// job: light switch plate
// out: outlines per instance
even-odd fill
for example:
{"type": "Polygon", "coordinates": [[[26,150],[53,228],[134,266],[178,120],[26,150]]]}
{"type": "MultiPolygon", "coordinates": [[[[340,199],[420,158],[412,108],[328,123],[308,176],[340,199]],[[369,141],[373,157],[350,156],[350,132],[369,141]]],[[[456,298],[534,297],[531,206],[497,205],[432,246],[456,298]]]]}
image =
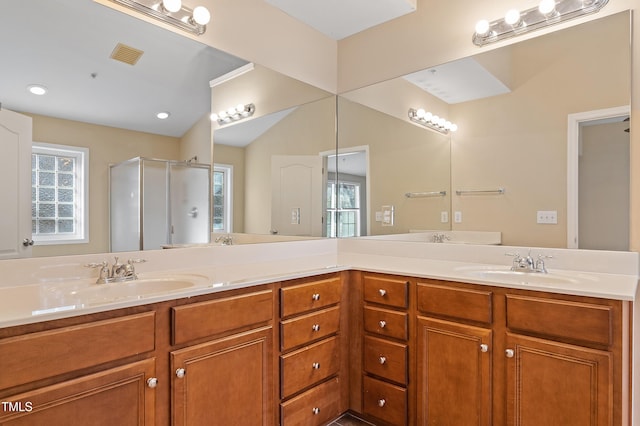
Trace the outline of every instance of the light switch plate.
{"type": "Polygon", "coordinates": [[[441,211],[441,223],[448,223],[449,221],[449,216],[448,211],[441,211]]]}
{"type": "Polygon", "coordinates": [[[462,223],[462,212],[460,211],[455,211],[454,214],[454,222],[457,223],[462,223]]]}
{"type": "Polygon", "coordinates": [[[385,205],[387,206],[382,206],[382,226],[393,226],[394,224],[394,206],[390,205],[385,205]]]}

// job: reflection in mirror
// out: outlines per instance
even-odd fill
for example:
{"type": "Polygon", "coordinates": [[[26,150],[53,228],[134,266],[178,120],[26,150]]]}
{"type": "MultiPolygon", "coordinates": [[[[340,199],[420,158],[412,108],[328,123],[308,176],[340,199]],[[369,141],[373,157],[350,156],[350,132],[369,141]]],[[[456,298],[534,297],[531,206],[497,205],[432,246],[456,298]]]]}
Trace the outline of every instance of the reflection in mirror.
{"type": "Polygon", "coordinates": [[[214,124],[213,143],[213,164],[222,174],[225,169],[233,178],[227,183],[229,193],[225,198],[223,185],[218,186],[214,198],[214,232],[233,233],[238,242],[281,241],[287,236],[306,237],[320,237],[328,235],[324,219],[327,187],[331,185],[327,165],[330,156],[334,157],[336,147],[335,124],[335,97],[327,92],[257,65],[253,70],[212,88],[212,111],[224,110],[230,105],[254,103],[256,107],[253,117],[224,125],[214,124]]]}
{"type": "MultiPolygon", "coordinates": [[[[393,119],[408,122],[407,109],[420,107],[446,117],[459,126],[450,136],[450,221],[434,229],[449,229],[451,234],[475,231],[500,232],[502,244],[524,246],[575,247],[628,250],[628,238],[616,238],[617,244],[585,236],[585,245],[567,240],[568,223],[578,223],[578,217],[569,216],[568,204],[579,204],[571,195],[587,182],[569,164],[578,159],[568,158],[568,115],[628,106],[630,89],[630,12],[623,12],[464,59],[341,95],[338,121],[340,150],[352,144],[365,145],[371,134],[355,143],[350,115],[355,102],[378,113],[377,123],[393,119]],[[496,87],[494,93],[477,93],[489,87],[496,87]]],[[[429,222],[438,210],[422,215],[411,199],[402,202],[387,195],[377,199],[375,193],[381,188],[393,186],[396,196],[410,190],[420,191],[441,190],[440,185],[416,173],[410,185],[394,183],[395,175],[410,174],[409,170],[438,167],[443,157],[420,155],[421,166],[417,166],[414,156],[402,155],[403,143],[407,141],[397,131],[381,127],[377,133],[385,132],[386,146],[402,159],[392,166],[390,154],[380,158],[372,151],[370,155],[371,187],[371,210],[368,216],[372,234],[406,233],[413,229],[432,229],[429,222]],[[394,205],[395,222],[389,227],[375,226],[378,213],[384,205],[394,205]],[[422,222],[405,225],[402,219],[415,211],[422,222]]],[[[626,137],[618,151],[621,156],[588,167],[597,171],[589,179],[597,181],[604,189],[589,208],[580,203],[580,210],[591,210],[596,205],[609,207],[597,213],[599,227],[622,224],[622,230],[607,229],[604,233],[611,235],[628,235],[628,174],[614,180],[612,171],[629,170],[629,132],[613,130],[598,137],[601,150],[610,153],[614,151],[608,144],[616,136],[626,137]]],[[[607,121],[623,122],[629,113],[611,117],[607,121]]],[[[368,130],[359,125],[357,131],[363,133],[368,130]]],[[[373,126],[376,121],[366,120],[367,126],[373,126]]]]}
{"type": "Polygon", "coordinates": [[[198,154],[201,163],[209,163],[211,125],[208,118],[211,104],[209,81],[246,63],[245,61],[204,45],[182,34],[172,32],[89,0],[61,0],[51,1],[24,0],[4,3],[0,21],[0,53],[4,59],[0,75],[0,89],[2,108],[16,111],[33,117],[33,141],[89,148],[89,242],[81,244],[51,245],[34,245],[33,256],[109,252],[109,233],[108,176],[109,164],[118,163],[135,157],[144,157],[184,161],[198,154]],[[138,50],[142,55],[134,64],[110,58],[119,42],[138,50]],[[45,96],[34,96],[27,92],[26,87],[37,82],[49,88],[45,96]],[[162,111],[170,112],[166,120],[157,119],[156,114],[162,111]],[[20,16],[29,18],[28,32],[20,16]],[[204,156],[193,147],[204,146],[204,156]]]}

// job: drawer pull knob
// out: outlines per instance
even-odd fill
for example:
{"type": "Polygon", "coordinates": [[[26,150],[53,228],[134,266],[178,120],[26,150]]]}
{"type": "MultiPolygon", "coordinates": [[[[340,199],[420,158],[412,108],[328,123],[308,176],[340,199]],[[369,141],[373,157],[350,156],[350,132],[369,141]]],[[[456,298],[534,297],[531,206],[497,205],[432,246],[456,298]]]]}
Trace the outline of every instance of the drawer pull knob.
{"type": "Polygon", "coordinates": [[[320,330],[320,326],[319,324],[316,324],[312,325],[312,331],[314,332],[318,332],[320,330]]]}
{"type": "Polygon", "coordinates": [[[380,356],[379,358],[379,362],[382,366],[383,365],[385,364],[387,360],[385,356],[380,356]]]}
{"type": "Polygon", "coordinates": [[[315,406],[312,410],[313,414],[316,415],[320,413],[320,408],[316,407],[315,406]]]}
{"type": "Polygon", "coordinates": [[[383,407],[386,405],[386,400],[383,398],[378,400],[378,406],[382,408],[383,407]]]}
{"type": "Polygon", "coordinates": [[[184,378],[186,372],[184,368],[178,368],[175,372],[176,376],[179,378],[184,378]]]}
{"type": "Polygon", "coordinates": [[[514,350],[512,349],[506,349],[505,352],[506,357],[509,358],[513,358],[515,354],[514,350]]]}
{"type": "Polygon", "coordinates": [[[153,388],[157,387],[158,383],[158,379],[154,377],[147,379],[147,384],[149,388],[153,388]]]}
{"type": "Polygon", "coordinates": [[[320,294],[314,293],[312,296],[312,300],[315,301],[319,301],[320,299],[320,294]]]}
{"type": "Polygon", "coordinates": [[[315,361],[312,365],[312,367],[314,370],[318,370],[320,367],[320,363],[316,362],[315,361]]]}
{"type": "Polygon", "coordinates": [[[480,347],[480,351],[484,353],[488,352],[488,348],[489,349],[487,344],[481,344],[480,347]]]}
{"type": "Polygon", "coordinates": [[[384,289],[379,289],[379,292],[380,296],[384,297],[387,293],[388,292],[384,289]]]}
{"type": "Polygon", "coordinates": [[[386,326],[386,321],[382,320],[380,320],[379,323],[380,328],[385,328],[386,326]]]}

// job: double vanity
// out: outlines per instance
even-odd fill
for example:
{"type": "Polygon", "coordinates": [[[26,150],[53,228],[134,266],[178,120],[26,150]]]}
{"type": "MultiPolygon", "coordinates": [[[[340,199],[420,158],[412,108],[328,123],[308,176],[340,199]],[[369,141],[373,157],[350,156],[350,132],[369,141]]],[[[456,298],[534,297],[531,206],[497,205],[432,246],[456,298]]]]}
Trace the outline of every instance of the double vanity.
{"type": "Polygon", "coordinates": [[[528,248],[455,244],[431,244],[361,238],[189,248],[119,254],[121,259],[145,259],[135,266],[136,279],[97,284],[98,271],[85,266],[114,260],[100,255],[15,260],[1,263],[3,283],[0,289],[0,355],[5,373],[0,376],[0,425],[67,424],[70,417],[84,424],[196,425],[201,424],[324,425],[349,411],[378,425],[450,424],[496,425],[551,424],[576,425],[638,425],[634,404],[632,367],[637,367],[637,338],[633,340],[639,264],[637,253],[534,248],[531,259],[543,259],[548,273],[527,271],[525,264],[505,254],[529,256],[528,248]]]}

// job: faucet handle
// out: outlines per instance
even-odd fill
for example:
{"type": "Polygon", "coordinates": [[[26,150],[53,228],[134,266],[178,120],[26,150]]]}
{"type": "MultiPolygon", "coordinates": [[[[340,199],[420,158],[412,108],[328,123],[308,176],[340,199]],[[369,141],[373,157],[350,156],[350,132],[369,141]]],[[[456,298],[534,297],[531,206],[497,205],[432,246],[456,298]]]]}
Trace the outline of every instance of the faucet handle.
{"type": "Polygon", "coordinates": [[[91,268],[100,268],[106,266],[107,266],[107,262],[105,261],[101,262],[93,262],[86,264],[84,264],[84,267],[91,268]]]}

